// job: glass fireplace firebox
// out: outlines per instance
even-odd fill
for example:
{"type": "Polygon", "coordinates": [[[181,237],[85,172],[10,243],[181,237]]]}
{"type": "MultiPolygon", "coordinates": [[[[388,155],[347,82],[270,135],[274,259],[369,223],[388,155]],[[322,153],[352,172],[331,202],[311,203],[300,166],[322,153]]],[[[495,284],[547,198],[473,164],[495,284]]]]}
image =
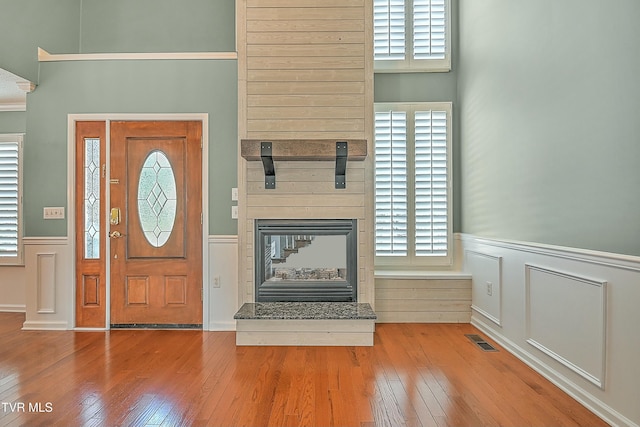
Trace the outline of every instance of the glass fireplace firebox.
{"type": "Polygon", "coordinates": [[[357,221],[352,219],[310,220],[260,220],[255,220],[255,254],[256,302],[281,301],[330,301],[357,302],[357,221]]]}

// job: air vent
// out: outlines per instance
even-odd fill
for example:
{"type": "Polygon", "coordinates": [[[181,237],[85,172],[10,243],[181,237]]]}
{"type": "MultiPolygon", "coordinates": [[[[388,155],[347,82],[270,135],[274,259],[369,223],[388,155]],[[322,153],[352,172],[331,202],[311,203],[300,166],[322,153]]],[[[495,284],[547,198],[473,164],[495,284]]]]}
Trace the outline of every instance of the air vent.
{"type": "Polygon", "coordinates": [[[492,346],[492,345],[487,342],[480,336],[476,334],[465,334],[465,336],[481,349],[486,352],[497,352],[498,350],[492,346]]]}

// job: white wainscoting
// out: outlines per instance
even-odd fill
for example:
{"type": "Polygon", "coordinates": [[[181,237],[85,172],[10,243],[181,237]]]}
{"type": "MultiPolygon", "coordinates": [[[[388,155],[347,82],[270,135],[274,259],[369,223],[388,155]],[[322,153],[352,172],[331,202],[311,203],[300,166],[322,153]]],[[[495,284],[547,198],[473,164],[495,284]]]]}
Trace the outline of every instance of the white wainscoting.
{"type": "Polygon", "coordinates": [[[208,331],[231,331],[236,329],[236,323],[233,317],[239,308],[238,293],[238,237],[234,235],[218,235],[209,237],[209,322],[208,331]]]}
{"type": "MultiPolygon", "coordinates": [[[[25,305],[17,307],[15,311],[26,311],[26,318],[23,330],[65,330],[74,328],[74,279],[72,246],[66,237],[24,238],[25,250],[24,285],[25,305]]],[[[204,283],[208,291],[208,314],[208,324],[204,327],[209,330],[235,330],[236,323],[233,317],[238,308],[238,237],[234,236],[209,236],[208,273],[204,283]]]]}
{"type": "Polygon", "coordinates": [[[37,266],[36,289],[37,313],[42,314],[52,314],[56,312],[55,296],[56,284],[56,252],[50,253],[36,253],[37,266]]]}
{"type": "Polygon", "coordinates": [[[606,331],[606,282],[573,275],[554,270],[526,264],[525,288],[527,342],[574,371],[599,387],[604,388],[606,331]]]}
{"type": "Polygon", "coordinates": [[[491,271],[496,274],[496,262],[500,259],[501,289],[501,311],[499,325],[474,290],[473,305],[482,309],[473,309],[471,322],[497,342],[612,425],[621,426],[640,426],[640,410],[637,393],[640,382],[640,341],[637,337],[640,313],[637,307],[640,300],[640,258],[578,249],[483,238],[469,235],[461,235],[466,256],[464,270],[482,285],[491,271]]]}
{"type": "Polygon", "coordinates": [[[0,312],[25,312],[26,308],[25,297],[25,278],[26,270],[24,266],[3,266],[0,266],[0,312]]]}
{"type": "Polygon", "coordinates": [[[489,254],[468,250],[465,253],[465,263],[470,271],[474,272],[472,279],[472,309],[500,326],[501,322],[502,300],[501,294],[502,282],[502,258],[498,256],[493,256],[489,254]]]}
{"type": "Polygon", "coordinates": [[[25,247],[25,279],[26,319],[23,325],[24,330],[64,330],[73,328],[73,272],[71,267],[73,259],[68,239],[64,237],[46,237],[28,238],[23,239],[25,247]]]}

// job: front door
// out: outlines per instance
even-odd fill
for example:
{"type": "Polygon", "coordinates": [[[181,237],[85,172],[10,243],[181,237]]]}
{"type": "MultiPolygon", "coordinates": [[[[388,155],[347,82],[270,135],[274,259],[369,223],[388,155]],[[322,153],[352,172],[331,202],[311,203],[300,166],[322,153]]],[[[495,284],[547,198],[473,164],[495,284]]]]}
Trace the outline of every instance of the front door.
{"type": "Polygon", "coordinates": [[[201,123],[196,121],[112,121],[110,128],[110,206],[109,210],[111,321],[112,326],[152,325],[157,326],[202,325],[202,166],[201,123]]]}

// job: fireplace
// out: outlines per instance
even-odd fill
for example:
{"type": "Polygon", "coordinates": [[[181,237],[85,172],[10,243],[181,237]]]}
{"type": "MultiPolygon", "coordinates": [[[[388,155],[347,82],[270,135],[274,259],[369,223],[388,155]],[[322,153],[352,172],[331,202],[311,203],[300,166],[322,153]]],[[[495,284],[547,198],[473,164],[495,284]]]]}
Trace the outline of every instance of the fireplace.
{"type": "Polygon", "coordinates": [[[357,302],[357,221],[353,219],[305,220],[272,220],[256,219],[255,224],[255,288],[256,302],[357,302]]]}

